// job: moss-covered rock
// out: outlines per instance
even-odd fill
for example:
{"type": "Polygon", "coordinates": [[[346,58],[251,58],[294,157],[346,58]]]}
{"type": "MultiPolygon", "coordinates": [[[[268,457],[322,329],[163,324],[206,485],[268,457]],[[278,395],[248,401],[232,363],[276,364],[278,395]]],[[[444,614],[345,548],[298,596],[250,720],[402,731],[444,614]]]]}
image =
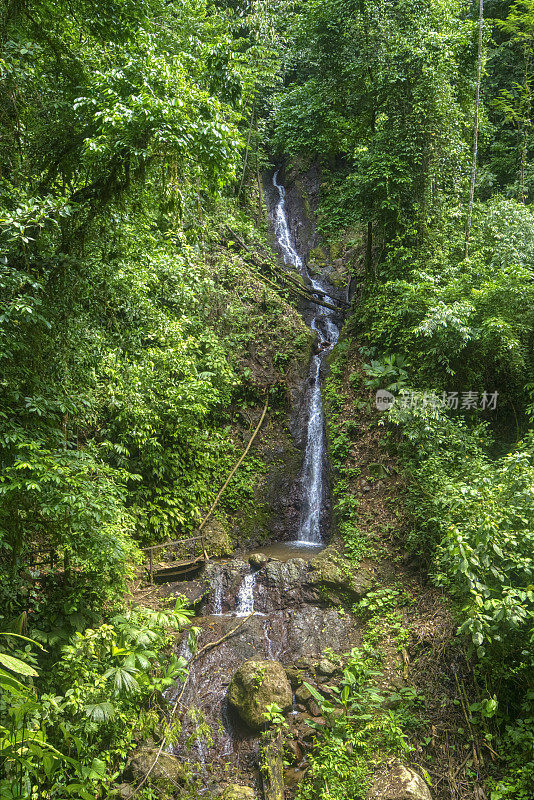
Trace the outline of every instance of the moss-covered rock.
{"type": "Polygon", "coordinates": [[[255,795],[254,790],[250,787],[237,784],[232,784],[228,786],[220,796],[220,800],[255,800],[255,795]]]}
{"type": "Polygon", "coordinates": [[[291,685],[294,690],[301,684],[304,679],[304,671],[295,667],[286,667],[286,674],[291,685]]]}
{"type": "Polygon", "coordinates": [[[322,587],[329,590],[334,600],[338,601],[343,593],[358,601],[370,590],[372,583],[372,576],[368,570],[362,569],[355,571],[349,562],[333,547],[328,547],[317,556],[311,563],[312,570],[307,581],[312,585],[322,587]]]}
{"type": "Polygon", "coordinates": [[[309,255],[309,259],[310,265],[325,265],[327,261],[327,255],[324,250],[320,245],[310,250],[309,255]]]}
{"type": "Polygon", "coordinates": [[[292,690],[284,668],[278,661],[264,661],[248,660],[235,672],[228,689],[228,700],[244,722],[250,727],[256,730],[261,729],[266,724],[263,714],[271,703],[275,703],[285,711],[291,707],[292,701],[292,690]]]}
{"type": "Polygon", "coordinates": [[[432,800],[430,790],[422,777],[413,769],[408,767],[398,760],[394,758],[375,780],[368,796],[368,800],[432,800]]]}
{"type": "Polygon", "coordinates": [[[187,784],[190,774],[188,767],[174,756],[165,752],[159,752],[159,748],[143,747],[133,753],[128,764],[128,772],[136,783],[144,778],[150,770],[149,783],[154,785],[164,792],[169,792],[172,796],[177,786],[187,784]]]}
{"type": "Polygon", "coordinates": [[[207,552],[210,557],[216,557],[225,556],[231,554],[233,549],[231,540],[221,521],[215,518],[211,518],[206,524],[203,530],[204,544],[207,552]]]}

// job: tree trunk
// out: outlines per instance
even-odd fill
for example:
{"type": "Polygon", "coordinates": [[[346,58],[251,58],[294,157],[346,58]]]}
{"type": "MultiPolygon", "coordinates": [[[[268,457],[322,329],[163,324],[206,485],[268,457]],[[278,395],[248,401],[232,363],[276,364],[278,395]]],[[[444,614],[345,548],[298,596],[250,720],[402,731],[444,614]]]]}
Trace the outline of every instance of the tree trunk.
{"type": "Polygon", "coordinates": [[[469,239],[472,219],[477,163],[478,141],[479,117],[480,94],[482,59],[484,14],[483,4],[483,0],[479,0],[478,48],[477,59],[477,74],[475,96],[475,110],[474,115],[473,138],[472,160],[470,190],[468,211],[466,225],[464,257],[467,258],[469,247],[469,239]]]}
{"type": "Polygon", "coordinates": [[[528,150],[528,142],[531,123],[531,96],[529,78],[530,54],[528,50],[525,55],[524,84],[523,89],[525,101],[525,113],[523,119],[521,134],[520,164],[519,173],[519,196],[520,202],[524,203],[526,198],[525,187],[525,171],[527,162],[528,150]]]}
{"type": "Polygon", "coordinates": [[[261,772],[264,800],[284,800],[283,750],[283,737],[279,730],[277,733],[271,732],[265,734],[260,746],[261,748],[261,772]]]}

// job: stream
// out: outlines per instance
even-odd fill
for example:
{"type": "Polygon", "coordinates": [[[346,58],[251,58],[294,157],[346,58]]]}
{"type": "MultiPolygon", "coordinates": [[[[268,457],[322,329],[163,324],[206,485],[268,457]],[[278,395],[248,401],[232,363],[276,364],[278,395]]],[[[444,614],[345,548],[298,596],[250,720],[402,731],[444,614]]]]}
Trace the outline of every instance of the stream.
{"type": "MultiPolygon", "coordinates": [[[[209,579],[210,593],[194,623],[201,630],[198,645],[224,640],[191,664],[190,674],[181,701],[181,708],[188,711],[181,717],[182,728],[178,740],[173,746],[174,753],[190,763],[204,791],[209,791],[222,780],[247,777],[258,786],[258,735],[243,725],[228,705],[226,694],[233,673],[247,659],[275,659],[288,667],[318,658],[327,647],[344,652],[351,637],[351,622],[324,603],[324,596],[314,581],[313,564],[327,541],[329,516],[325,426],[321,393],[324,361],[336,343],[339,333],[335,310],[310,303],[303,315],[317,337],[305,384],[302,388],[304,400],[301,420],[303,435],[303,460],[300,478],[300,511],[298,527],[292,541],[274,542],[248,555],[207,563],[203,577],[209,579]],[[239,629],[223,640],[239,624],[239,629]]],[[[297,271],[312,288],[329,292],[335,291],[325,280],[309,274],[303,257],[299,255],[288,213],[287,194],[276,169],[272,177],[271,214],[276,244],[288,269],[297,271]]],[[[292,717],[297,725],[305,709],[294,704],[292,717]]],[[[186,645],[182,655],[188,659],[192,656],[186,645]]]]}

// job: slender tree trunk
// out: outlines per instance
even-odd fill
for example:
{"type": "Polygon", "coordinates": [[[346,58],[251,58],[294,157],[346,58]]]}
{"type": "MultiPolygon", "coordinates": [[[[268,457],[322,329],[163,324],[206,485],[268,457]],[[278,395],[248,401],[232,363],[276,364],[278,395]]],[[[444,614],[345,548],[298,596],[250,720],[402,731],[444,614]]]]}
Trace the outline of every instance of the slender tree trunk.
{"type": "Polygon", "coordinates": [[[249,150],[250,146],[251,136],[254,122],[255,112],[254,106],[251,113],[250,125],[249,126],[247,142],[246,146],[243,170],[239,187],[237,195],[238,201],[241,194],[245,178],[247,167],[249,150]]]}
{"type": "Polygon", "coordinates": [[[519,170],[519,198],[520,202],[524,203],[526,198],[525,187],[525,174],[528,152],[528,141],[531,124],[531,96],[529,78],[530,54],[527,50],[525,57],[524,84],[523,88],[525,100],[525,110],[522,127],[521,134],[520,165],[519,170]]]}
{"type": "Polygon", "coordinates": [[[478,50],[477,57],[477,74],[475,96],[475,107],[474,118],[472,159],[470,189],[468,211],[466,225],[465,240],[464,257],[468,257],[469,244],[469,240],[472,218],[477,164],[478,142],[479,116],[481,76],[483,41],[484,10],[483,5],[483,0],[479,0],[478,50]]]}
{"type": "Polygon", "coordinates": [[[367,232],[366,251],[365,264],[366,274],[369,275],[371,271],[372,267],[372,260],[373,238],[373,224],[371,220],[369,220],[367,226],[367,232]]]}

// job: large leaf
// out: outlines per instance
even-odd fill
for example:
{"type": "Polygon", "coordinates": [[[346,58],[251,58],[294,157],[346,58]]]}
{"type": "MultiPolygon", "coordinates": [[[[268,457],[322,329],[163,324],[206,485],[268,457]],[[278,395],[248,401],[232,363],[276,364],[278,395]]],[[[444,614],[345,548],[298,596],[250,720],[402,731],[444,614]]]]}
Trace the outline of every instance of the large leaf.
{"type": "Polygon", "coordinates": [[[0,688],[16,696],[21,696],[28,695],[28,690],[26,686],[19,681],[12,675],[4,670],[0,668],[0,688]]]}
{"type": "Polygon", "coordinates": [[[102,702],[95,704],[88,704],[85,708],[86,715],[96,722],[106,722],[112,720],[115,715],[115,708],[113,704],[109,702],[102,702]]]}
{"type": "Polygon", "coordinates": [[[25,662],[20,659],[13,657],[2,652],[0,652],[0,664],[18,674],[30,677],[38,677],[38,674],[36,670],[25,662]]]}

